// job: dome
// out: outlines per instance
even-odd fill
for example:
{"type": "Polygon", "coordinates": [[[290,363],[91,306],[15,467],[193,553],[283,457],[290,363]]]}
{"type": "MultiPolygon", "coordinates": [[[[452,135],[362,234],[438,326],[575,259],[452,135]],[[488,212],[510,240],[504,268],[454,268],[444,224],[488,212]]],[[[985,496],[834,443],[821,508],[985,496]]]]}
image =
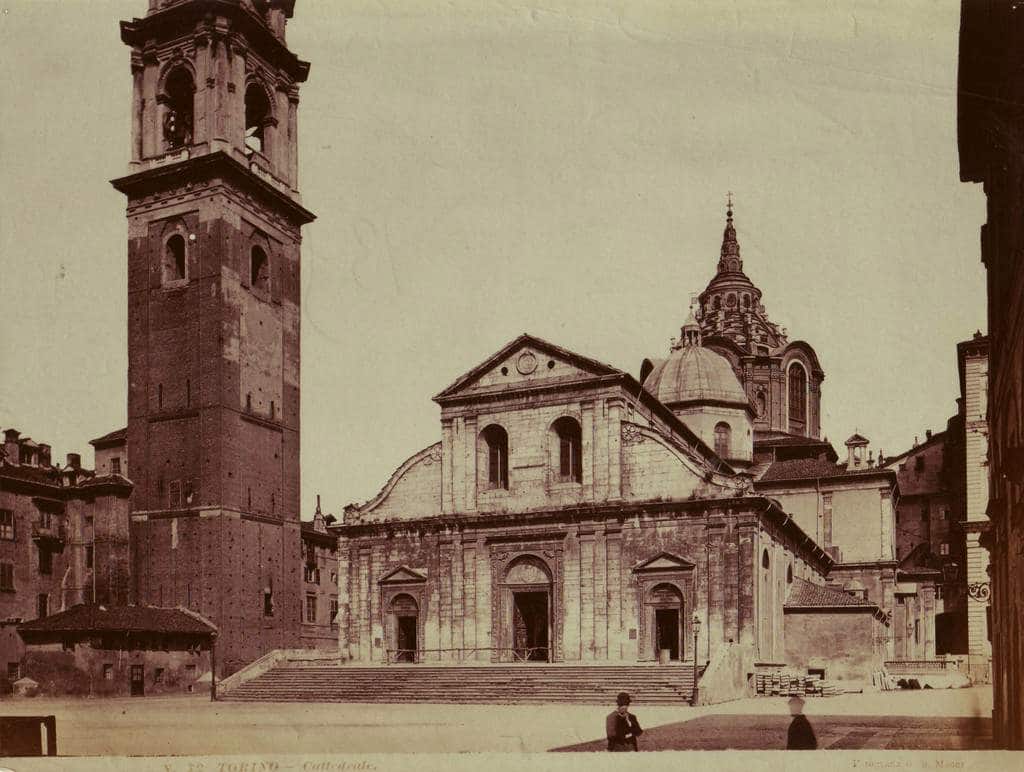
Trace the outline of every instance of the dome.
{"type": "Polygon", "coordinates": [[[682,403],[711,402],[748,408],[751,403],[727,359],[715,352],[699,345],[685,345],[672,352],[668,359],[653,362],[653,368],[643,381],[643,388],[667,406],[682,403]]]}

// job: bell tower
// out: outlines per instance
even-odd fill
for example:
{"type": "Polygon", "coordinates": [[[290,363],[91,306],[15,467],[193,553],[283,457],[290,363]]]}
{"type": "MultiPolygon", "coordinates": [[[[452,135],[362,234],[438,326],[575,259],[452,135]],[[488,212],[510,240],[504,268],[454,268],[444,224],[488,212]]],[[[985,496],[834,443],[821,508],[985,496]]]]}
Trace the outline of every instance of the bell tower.
{"type": "Polygon", "coordinates": [[[221,629],[218,646],[221,674],[228,674],[271,649],[298,645],[301,625],[300,492],[300,227],[315,218],[301,203],[297,188],[297,114],[300,86],[310,69],[288,49],[284,36],[295,0],[150,0],[147,16],[121,23],[121,38],[130,47],[133,84],[130,174],[112,182],[128,199],[128,446],[133,482],[131,537],[135,599],[141,604],[188,607],[209,617],[221,629]]]}

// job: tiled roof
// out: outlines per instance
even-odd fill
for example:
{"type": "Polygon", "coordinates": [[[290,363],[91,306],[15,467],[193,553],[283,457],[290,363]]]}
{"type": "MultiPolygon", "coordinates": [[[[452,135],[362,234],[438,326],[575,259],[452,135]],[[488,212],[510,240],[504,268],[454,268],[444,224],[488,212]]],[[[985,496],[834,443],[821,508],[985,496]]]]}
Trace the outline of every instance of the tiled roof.
{"type": "Polygon", "coordinates": [[[26,465],[16,465],[4,463],[0,466],[0,476],[12,479],[17,479],[45,485],[60,486],[61,474],[59,469],[52,467],[42,467],[26,465]]]}
{"type": "Polygon", "coordinates": [[[852,607],[875,608],[876,604],[852,596],[839,590],[815,584],[795,576],[784,606],[791,608],[809,608],[816,607],[821,608],[852,607]]]}
{"type": "Polygon", "coordinates": [[[127,435],[127,428],[123,428],[111,432],[95,439],[89,441],[94,446],[110,444],[126,443],[127,435]]]}
{"type": "Polygon", "coordinates": [[[835,464],[823,458],[776,460],[761,477],[759,482],[806,479],[861,476],[869,474],[892,473],[892,470],[876,467],[867,467],[849,470],[843,466],[835,464]]]}
{"type": "Polygon", "coordinates": [[[18,625],[19,632],[35,633],[122,632],[145,633],[175,633],[205,635],[216,634],[216,627],[196,613],[179,608],[167,608],[143,606],[117,606],[107,607],[91,604],[81,604],[59,613],[18,625]]]}

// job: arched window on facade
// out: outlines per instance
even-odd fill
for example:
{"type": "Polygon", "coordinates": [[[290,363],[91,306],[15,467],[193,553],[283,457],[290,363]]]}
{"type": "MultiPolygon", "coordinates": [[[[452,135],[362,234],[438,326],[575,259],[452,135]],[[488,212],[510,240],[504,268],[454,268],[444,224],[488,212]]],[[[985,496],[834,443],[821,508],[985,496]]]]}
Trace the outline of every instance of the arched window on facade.
{"type": "Polygon", "coordinates": [[[766,570],[770,568],[770,562],[769,555],[767,549],[764,549],[762,556],[762,568],[766,570]]]}
{"type": "Polygon", "coordinates": [[[721,310],[721,296],[714,296],[712,306],[714,310],[721,310]]]}
{"type": "Polygon", "coordinates": [[[791,584],[793,581],[793,569],[791,563],[787,568],[787,584],[791,584]]]}
{"type": "Polygon", "coordinates": [[[487,451],[487,483],[489,488],[505,489],[509,488],[508,463],[508,434],[500,425],[490,425],[482,433],[487,451]]]}
{"type": "Polygon", "coordinates": [[[795,434],[805,434],[807,426],[807,378],[805,370],[801,364],[794,362],[788,369],[787,373],[788,387],[788,403],[789,431],[795,434]]]}
{"type": "Polygon", "coordinates": [[[582,477],[582,463],[581,454],[582,446],[580,425],[576,420],[570,417],[564,417],[559,419],[553,424],[552,428],[557,438],[558,476],[561,481],[581,482],[582,477]]]}
{"type": "Polygon", "coordinates": [[[186,243],[184,237],[180,234],[174,234],[165,242],[164,257],[162,267],[162,278],[165,283],[185,279],[186,275],[186,243]]]}
{"type": "Polygon", "coordinates": [[[269,102],[265,92],[260,86],[254,83],[247,87],[245,95],[245,152],[248,154],[254,152],[266,153],[266,142],[265,129],[271,117],[271,111],[269,102]]]}
{"type": "Polygon", "coordinates": [[[730,457],[731,449],[731,428],[729,424],[725,422],[719,422],[714,428],[715,451],[718,456],[724,459],[730,457]]]}
{"type": "Polygon", "coordinates": [[[192,144],[194,117],[194,94],[195,90],[191,74],[183,67],[178,67],[168,74],[165,84],[163,97],[166,107],[163,120],[163,134],[166,147],[171,150],[192,144]]]}
{"type": "Polygon", "coordinates": [[[265,291],[269,289],[270,269],[269,264],[269,260],[265,251],[259,245],[255,245],[251,248],[250,255],[250,286],[254,289],[265,291]]]}

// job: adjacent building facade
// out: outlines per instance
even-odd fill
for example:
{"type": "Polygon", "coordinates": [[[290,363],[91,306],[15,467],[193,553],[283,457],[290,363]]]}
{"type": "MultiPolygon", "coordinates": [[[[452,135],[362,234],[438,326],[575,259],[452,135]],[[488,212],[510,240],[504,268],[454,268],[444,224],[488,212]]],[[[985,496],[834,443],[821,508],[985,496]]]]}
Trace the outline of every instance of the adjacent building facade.
{"type": "Polygon", "coordinates": [[[68,453],[66,466],[52,464],[49,444],[34,442],[14,429],[6,429],[0,452],[0,635],[0,656],[6,681],[18,680],[25,646],[17,633],[17,625],[24,621],[44,617],[82,603],[127,604],[131,590],[128,526],[131,483],[120,474],[98,474],[82,467],[79,454],[68,453]]]}
{"type": "MultiPolygon", "coordinates": [[[[988,427],[989,527],[981,529],[981,545],[990,549],[990,597],[992,624],[992,675],[994,687],[994,734],[997,747],[1024,749],[1024,587],[1024,352],[1024,262],[1019,258],[1024,245],[1019,212],[1024,208],[1024,167],[1019,106],[1024,99],[1024,77],[1020,74],[1024,56],[1024,19],[1017,4],[1003,0],[963,0],[961,17],[958,96],[958,137],[961,181],[982,183],[987,202],[987,218],[981,229],[981,258],[987,270],[988,300],[988,427]]],[[[976,592],[984,592],[984,581],[976,592]]]]}

